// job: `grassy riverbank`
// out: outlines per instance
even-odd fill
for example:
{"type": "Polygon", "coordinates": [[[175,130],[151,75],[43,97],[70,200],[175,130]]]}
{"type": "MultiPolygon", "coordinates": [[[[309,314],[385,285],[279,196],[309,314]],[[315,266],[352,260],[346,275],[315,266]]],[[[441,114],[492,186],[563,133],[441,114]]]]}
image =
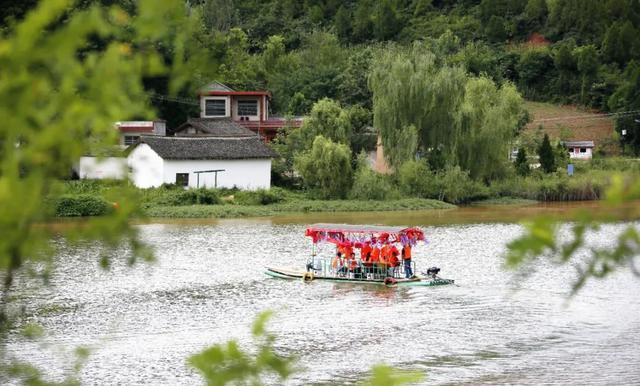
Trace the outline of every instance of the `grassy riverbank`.
{"type": "Polygon", "coordinates": [[[114,209],[114,203],[125,199],[118,191],[123,188],[127,188],[128,200],[135,200],[141,204],[140,216],[174,218],[213,218],[256,217],[300,213],[383,211],[437,209],[455,208],[453,204],[492,205],[527,205],[537,201],[564,201],[597,200],[602,197],[614,172],[629,181],[640,178],[640,162],[626,159],[606,159],[576,164],[576,175],[570,176],[560,172],[545,175],[536,170],[528,177],[513,176],[487,185],[469,180],[452,180],[447,185],[416,192],[420,197],[408,197],[402,194],[390,176],[383,176],[389,180],[386,186],[393,190],[385,200],[317,200],[305,192],[288,190],[276,187],[269,190],[241,191],[234,189],[184,189],[170,185],[151,189],[139,189],[128,187],[122,181],[96,181],[84,180],[62,182],[56,199],[50,200],[57,217],[97,216],[114,209]]]}
{"type": "Polygon", "coordinates": [[[297,200],[283,203],[263,205],[247,205],[229,204],[174,206],[147,206],[144,210],[145,214],[150,217],[175,218],[223,218],[246,217],[258,217],[297,213],[340,212],[387,211],[437,209],[448,209],[455,208],[455,205],[436,200],[412,198],[414,199],[402,199],[387,201],[332,200],[297,200]]]}

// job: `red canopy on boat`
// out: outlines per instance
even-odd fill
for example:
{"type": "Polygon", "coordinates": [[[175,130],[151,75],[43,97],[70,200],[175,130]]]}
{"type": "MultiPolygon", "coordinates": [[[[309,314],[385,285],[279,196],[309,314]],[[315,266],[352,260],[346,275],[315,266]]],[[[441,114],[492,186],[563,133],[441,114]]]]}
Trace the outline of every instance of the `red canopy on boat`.
{"type": "Polygon", "coordinates": [[[346,244],[358,247],[367,242],[382,244],[400,243],[403,245],[413,245],[420,240],[425,240],[423,231],[416,227],[396,227],[382,226],[360,225],[336,224],[313,224],[306,229],[305,236],[312,237],[313,243],[326,242],[338,245],[342,245],[346,244]]]}

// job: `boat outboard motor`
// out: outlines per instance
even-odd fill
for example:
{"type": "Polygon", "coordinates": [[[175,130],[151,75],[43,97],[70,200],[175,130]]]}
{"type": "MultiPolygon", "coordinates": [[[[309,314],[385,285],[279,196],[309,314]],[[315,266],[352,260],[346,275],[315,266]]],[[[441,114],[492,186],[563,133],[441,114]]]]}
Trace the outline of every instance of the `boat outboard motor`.
{"type": "Polygon", "coordinates": [[[434,279],[436,279],[437,274],[440,272],[440,268],[436,267],[432,267],[427,270],[427,276],[431,276],[434,279]]]}

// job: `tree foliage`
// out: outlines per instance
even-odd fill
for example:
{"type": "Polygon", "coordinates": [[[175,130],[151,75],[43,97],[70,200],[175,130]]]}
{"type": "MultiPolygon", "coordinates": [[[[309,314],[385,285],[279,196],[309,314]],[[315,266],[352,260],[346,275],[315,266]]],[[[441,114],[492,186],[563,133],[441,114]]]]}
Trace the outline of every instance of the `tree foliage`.
{"type": "Polygon", "coordinates": [[[464,100],[461,110],[461,137],[457,146],[457,158],[460,166],[464,169],[469,171],[472,178],[489,180],[504,176],[507,168],[508,156],[513,139],[517,133],[518,124],[524,112],[523,100],[513,85],[506,83],[499,88],[489,79],[484,77],[470,79],[466,84],[464,100]]]}
{"type": "MultiPolygon", "coordinates": [[[[547,217],[541,217],[525,224],[525,233],[508,244],[508,251],[505,261],[507,267],[518,270],[520,275],[527,276],[535,271],[535,260],[545,258],[556,264],[563,265],[570,264],[576,268],[577,276],[572,286],[572,294],[576,293],[584,286],[587,281],[605,277],[617,269],[628,267],[635,275],[640,277],[640,271],[637,264],[640,256],[640,235],[637,228],[631,223],[618,233],[613,247],[587,247],[586,242],[586,237],[589,233],[598,232],[600,228],[600,222],[595,220],[590,213],[584,212],[578,221],[570,225],[570,237],[560,236],[560,222],[547,217]],[[580,259],[577,255],[581,252],[585,253],[586,257],[580,259]]],[[[605,201],[612,213],[619,213],[623,209],[628,215],[629,209],[623,205],[632,202],[640,198],[640,181],[629,182],[624,180],[620,175],[614,175],[610,186],[605,193],[605,201]]]]}
{"type": "Polygon", "coordinates": [[[436,60],[436,56],[421,44],[416,43],[408,49],[390,47],[380,53],[374,62],[368,83],[373,93],[374,126],[379,130],[387,159],[395,169],[413,157],[417,150],[425,151],[443,145],[447,154],[453,154],[453,148],[459,136],[460,119],[459,112],[464,96],[464,89],[467,79],[463,69],[457,67],[439,66],[436,60]]]}
{"type": "Polygon", "coordinates": [[[314,140],[311,149],[295,157],[294,169],[302,176],[305,185],[311,192],[322,198],[345,198],[351,188],[352,180],[351,151],[347,145],[336,143],[318,134],[314,140]]]}
{"type": "Polygon", "coordinates": [[[549,139],[548,134],[545,134],[542,142],[538,150],[538,154],[542,170],[546,173],[550,173],[556,171],[556,164],[555,155],[549,139]]]}
{"type": "Polygon", "coordinates": [[[523,147],[519,147],[517,155],[515,161],[514,166],[518,175],[523,176],[527,176],[530,172],[530,168],[526,153],[526,151],[523,147]]]}

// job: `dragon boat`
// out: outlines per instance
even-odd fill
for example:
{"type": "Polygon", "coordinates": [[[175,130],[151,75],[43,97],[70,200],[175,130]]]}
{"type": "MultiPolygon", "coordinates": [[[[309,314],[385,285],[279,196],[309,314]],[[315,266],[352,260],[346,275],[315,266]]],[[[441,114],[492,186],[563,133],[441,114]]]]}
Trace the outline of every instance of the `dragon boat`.
{"type": "Polygon", "coordinates": [[[306,282],[318,281],[341,282],[390,286],[433,286],[453,284],[454,280],[439,277],[440,268],[432,267],[418,275],[416,263],[411,256],[405,263],[405,254],[410,257],[410,250],[420,242],[425,242],[424,232],[416,227],[399,227],[335,224],[315,224],[308,227],[304,235],[312,239],[312,252],[303,269],[280,267],[266,267],[265,274],[276,278],[298,280],[306,282]],[[318,252],[322,244],[335,244],[336,254],[331,256],[318,252]],[[402,258],[397,258],[399,245],[403,249],[402,258]],[[380,250],[384,256],[386,250],[388,259],[383,256],[378,257],[380,250]]]}

